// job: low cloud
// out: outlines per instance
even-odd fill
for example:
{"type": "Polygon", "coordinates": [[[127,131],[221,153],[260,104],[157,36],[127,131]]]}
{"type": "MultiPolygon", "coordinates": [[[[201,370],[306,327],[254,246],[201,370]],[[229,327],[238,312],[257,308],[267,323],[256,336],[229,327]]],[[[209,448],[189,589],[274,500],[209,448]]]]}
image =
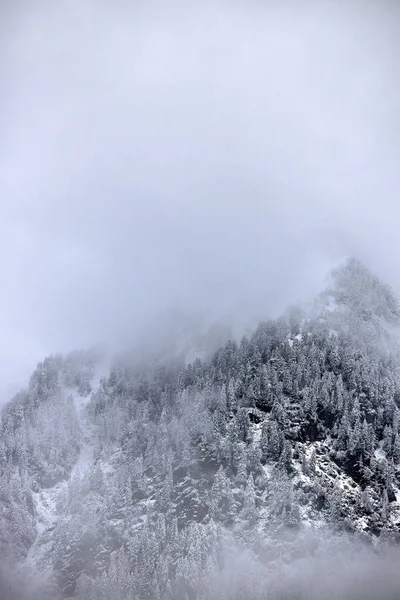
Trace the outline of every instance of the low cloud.
{"type": "Polygon", "coordinates": [[[399,107],[398,64],[399,17],[397,3],[339,2],[200,3],[110,3],[73,0],[63,4],[3,2],[1,10],[0,72],[5,85],[0,104],[3,121],[0,148],[0,273],[1,397],[20,384],[43,354],[102,342],[117,344],[121,336],[134,335],[141,324],[169,307],[251,317],[279,313],[287,303],[314,294],[330,266],[344,255],[355,254],[400,290],[396,258],[400,250],[397,231],[399,174],[398,155],[399,107]]]}

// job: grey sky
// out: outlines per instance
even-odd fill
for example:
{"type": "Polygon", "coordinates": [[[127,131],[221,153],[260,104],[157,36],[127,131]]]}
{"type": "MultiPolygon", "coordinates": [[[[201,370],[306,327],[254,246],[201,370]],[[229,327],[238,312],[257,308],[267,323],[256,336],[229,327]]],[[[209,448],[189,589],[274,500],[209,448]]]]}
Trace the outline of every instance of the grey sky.
{"type": "Polygon", "coordinates": [[[400,290],[397,260],[399,253],[399,57],[400,21],[397,3],[373,2],[252,2],[176,3],[76,1],[50,2],[2,2],[0,20],[0,204],[0,399],[25,380],[31,369],[46,353],[88,345],[99,340],[114,340],[166,306],[179,306],[258,315],[279,311],[285,303],[312,293],[331,264],[344,255],[355,254],[400,290]]]}

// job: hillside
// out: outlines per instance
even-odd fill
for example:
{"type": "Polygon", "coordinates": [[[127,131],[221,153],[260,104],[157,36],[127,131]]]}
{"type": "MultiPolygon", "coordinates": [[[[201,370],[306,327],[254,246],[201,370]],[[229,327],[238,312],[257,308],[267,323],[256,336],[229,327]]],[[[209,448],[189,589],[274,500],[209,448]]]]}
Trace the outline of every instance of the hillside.
{"type": "MultiPolygon", "coordinates": [[[[3,564],[18,565],[18,575],[33,596],[81,600],[170,599],[266,597],[264,575],[268,572],[269,598],[284,598],[273,573],[315,551],[321,557],[334,539],[344,556],[355,543],[358,549],[371,546],[377,551],[388,541],[398,542],[400,522],[400,370],[398,335],[400,308],[393,292],[352,258],[333,273],[328,286],[311,308],[294,308],[277,320],[261,323],[251,337],[228,341],[208,359],[197,358],[188,364],[183,353],[139,361],[124,355],[108,363],[93,351],[45,358],[32,375],[28,389],[18,394],[4,409],[1,418],[0,459],[0,556],[3,564]]],[[[285,598],[310,598],[299,583],[295,596],[288,592],[285,598]]]]}

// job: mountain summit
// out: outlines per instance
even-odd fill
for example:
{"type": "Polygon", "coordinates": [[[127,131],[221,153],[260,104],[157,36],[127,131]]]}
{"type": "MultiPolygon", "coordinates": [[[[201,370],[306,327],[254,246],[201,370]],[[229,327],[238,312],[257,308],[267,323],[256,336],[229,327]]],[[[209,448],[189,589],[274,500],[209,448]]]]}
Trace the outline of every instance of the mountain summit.
{"type": "Polygon", "coordinates": [[[321,294],[310,314],[294,309],[277,320],[262,322],[252,336],[226,342],[208,360],[195,359],[188,365],[181,356],[145,361],[116,360],[110,365],[90,351],[49,357],[39,364],[26,391],[21,392],[2,410],[0,447],[0,554],[3,564],[18,565],[18,574],[40,598],[87,600],[92,599],[202,599],[215,597],[215,588],[221,598],[264,597],[267,571],[269,598],[283,598],[282,591],[271,573],[309,552],[325,552],[327,540],[340,544],[382,545],[386,539],[397,540],[400,523],[400,400],[398,351],[390,332],[399,322],[399,303],[393,292],[353,258],[332,273],[328,288],[321,294]],[[318,532],[310,545],[310,531],[318,532]]]}
{"type": "Polygon", "coordinates": [[[350,310],[361,319],[366,320],[374,318],[378,318],[388,323],[397,324],[400,318],[400,306],[399,301],[389,286],[381,281],[368,270],[361,262],[354,258],[350,258],[342,265],[333,271],[330,277],[330,283],[322,296],[326,301],[330,301],[338,307],[350,310]]]}

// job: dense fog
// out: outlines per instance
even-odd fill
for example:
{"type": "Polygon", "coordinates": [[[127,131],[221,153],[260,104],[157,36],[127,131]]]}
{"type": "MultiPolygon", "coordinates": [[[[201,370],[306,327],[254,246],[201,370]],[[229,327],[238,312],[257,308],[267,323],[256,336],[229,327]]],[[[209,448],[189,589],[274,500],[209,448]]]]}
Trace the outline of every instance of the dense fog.
{"type": "Polygon", "coordinates": [[[2,129],[0,152],[1,197],[0,266],[2,287],[0,333],[7,342],[0,353],[2,398],[25,382],[30,371],[45,354],[100,343],[111,345],[133,336],[142,323],[170,307],[192,312],[203,311],[244,321],[280,313],[284,305],[314,293],[328,269],[345,255],[356,255],[399,289],[396,260],[398,249],[397,218],[399,104],[398,67],[399,11],[397,2],[240,2],[164,3],[72,1],[50,5],[39,0],[28,4],[9,0],[1,4],[0,67],[4,87],[0,102],[2,129]]]}
{"type": "MultiPolygon", "coordinates": [[[[388,546],[377,550],[349,539],[337,537],[324,530],[318,538],[315,534],[304,535],[291,549],[296,558],[287,558],[283,561],[276,560],[273,564],[266,566],[261,563],[255,554],[234,545],[228,545],[225,549],[225,565],[219,573],[204,573],[203,578],[201,599],[210,600],[279,600],[397,600],[400,588],[399,559],[399,551],[388,546]]],[[[41,591],[32,592],[23,582],[10,581],[4,575],[0,580],[0,591],[2,600],[54,600],[48,593],[41,591]]],[[[101,596],[101,600],[114,600],[121,597],[112,593],[108,596],[101,596]]]]}

